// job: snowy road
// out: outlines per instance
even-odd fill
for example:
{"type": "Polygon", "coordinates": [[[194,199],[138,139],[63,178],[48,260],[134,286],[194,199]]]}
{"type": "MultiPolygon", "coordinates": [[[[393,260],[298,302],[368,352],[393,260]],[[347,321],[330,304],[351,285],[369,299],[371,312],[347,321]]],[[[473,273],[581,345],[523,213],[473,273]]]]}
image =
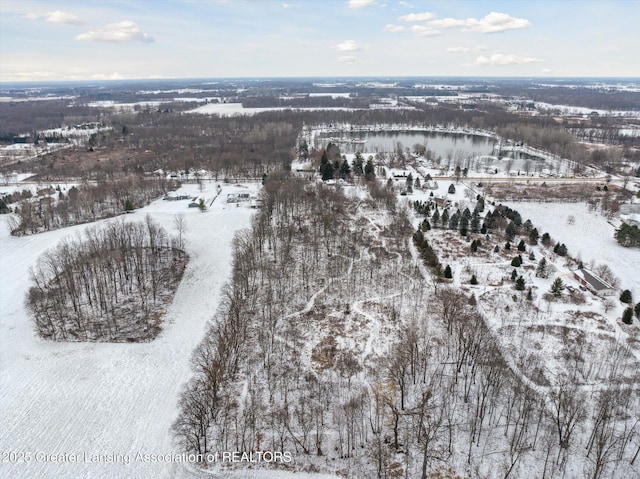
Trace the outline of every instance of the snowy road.
{"type": "MultiPolygon", "coordinates": [[[[173,302],[167,313],[163,332],[150,344],[53,343],[44,341],[35,336],[24,306],[24,299],[29,284],[28,271],[40,254],[65,236],[82,231],[85,225],[23,238],[8,236],[5,217],[0,220],[0,378],[0,450],[3,454],[0,465],[0,478],[158,478],[191,477],[190,473],[178,462],[136,460],[137,454],[162,454],[179,453],[172,441],[170,427],[176,417],[178,394],[190,373],[189,360],[192,351],[202,337],[207,320],[211,318],[217,306],[221,287],[231,273],[231,243],[235,232],[250,225],[252,210],[216,201],[209,212],[201,213],[195,209],[187,210],[186,203],[157,201],[139,212],[127,215],[127,219],[142,219],[147,212],[170,233],[175,235],[174,214],[184,212],[188,224],[187,247],[191,259],[173,302]]],[[[193,185],[193,194],[198,195],[197,186],[193,185]]]]}

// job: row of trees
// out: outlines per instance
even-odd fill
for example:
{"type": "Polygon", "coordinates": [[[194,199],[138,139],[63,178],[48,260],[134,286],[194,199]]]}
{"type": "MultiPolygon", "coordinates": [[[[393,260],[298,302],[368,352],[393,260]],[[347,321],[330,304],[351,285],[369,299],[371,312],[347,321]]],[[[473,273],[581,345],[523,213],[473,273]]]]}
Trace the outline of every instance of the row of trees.
{"type": "Polygon", "coordinates": [[[59,191],[49,196],[21,200],[14,208],[14,215],[9,219],[10,234],[17,235],[33,234],[97,220],[112,217],[145,205],[176,187],[176,183],[162,178],[147,179],[134,175],[119,175],[94,183],[84,182],[78,186],[74,186],[65,191],[59,191]]]}
{"type": "Polygon", "coordinates": [[[38,334],[43,338],[66,341],[149,341],[159,333],[162,308],[170,301],[185,268],[187,256],[177,245],[178,240],[170,236],[147,216],[145,222],[112,221],[105,226],[88,228],[83,237],[68,238],[41,256],[31,274],[32,285],[27,295],[27,306],[34,319],[38,334]]]}

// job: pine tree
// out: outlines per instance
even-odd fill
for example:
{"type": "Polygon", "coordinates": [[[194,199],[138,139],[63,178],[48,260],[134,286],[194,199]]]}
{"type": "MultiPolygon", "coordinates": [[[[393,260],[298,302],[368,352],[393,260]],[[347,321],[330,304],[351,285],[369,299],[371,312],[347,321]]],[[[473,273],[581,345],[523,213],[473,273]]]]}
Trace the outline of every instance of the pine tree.
{"type": "Polygon", "coordinates": [[[494,250],[493,249],[494,253],[499,253],[499,246],[497,245],[495,245],[494,250]]]}
{"type": "Polygon", "coordinates": [[[451,184],[448,189],[448,193],[450,194],[454,194],[456,191],[454,184],[451,184]]]}
{"type": "Polygon", "coordinates": [[[470,280],[470,284],[475,285],[479,284],[476,276],[477,275],[473,274],[470,280]]]}
{"type": "Polygon", "coordinates": [[[436,226],[440,219],[440,215],[438,209],[436,208],[432,216],[433,227],[434,226],[436,226]]]}
{"type": "Polygon", "coordinates": [[[369,181],[373,180],[375,177],[375,167],[372,158],[368,158],[368,159],[364,168],[365,178],[369,181]]]}
{"type": "Polygon", "coordinates": [[[520,275],[516,281],[515,287],[517,291],[524,291],[525,289],[525,281],[523,277],[521,276],[520,275]]]}
{"type": "Polygon", "coordinates": [[[460,218],[460,223],[459,227],[461,236],[467,236],[469,220],[463,215],[461,219],[460,218]]]}
{"type": "Polygon", "coordinates": [[[631,304],[632,302],[632,294],[630,290],[627,289],[623,291],[620,296],[620,301],[624,303],[631,304]]]}
{"type": "Polygon", "coordinates": [[[450,266],[448,265],[447,265],[444,271],[444,277],[448,279],[451,279],[452,277],[452,271],[450,266]]]}
{"type": "Polygon", "coordinates": [[[533,299],[532,290],[531,286],[528,290],[526,298],[528,301],[532,301],[533,299]]]}
{"type": "Polygon", "coordinates": [[[634,308],[634,311],[637,318],[640,319],[640,302],[636,304],[634,308]]]}
{"type": "Polygon", "coordinates": [[[533,251],[531,251],[529,255],[529,260],[534,261],[535,261],[535,256],[533,251]]]}
{"type": "Polygon", "coordinates": [[[543,257],[540,261],[536,270],[536,276],[538,277],[547,278],[548,276],[548,265],[546,260],[547,259],[543,257]]]}
{"type": "Polygon", "coordinates": [[[514,281],[516,280],[517,276],[518,276],[517,271],[516,269],[513,269],[511,276],[511,280],[514,281]]]}
{"type": "Polygon", "coordinates": [[[511,248],[510,242],[507,242],[504,247],[505,250],[510,250],[511,248]]]}
{"type": "Polygon", "coordinates": [[[634,311],[631,307],[629,307],[624,310],[622,317],[622,321],[626,324],[632,324],[634,311]]]}
{"type": "Polygon", "coordinates": [[[445,228],[448,226],[449,220],[449,214],[448,209],[445,209],[442,214],[441,219],[442,227],[445,228]]]}
{"type": "Polygon", "coordinates": [[[556,297],[557,297],[561,296],[565,288],[565,286],[561,278],[557,277],[552,284],[550,291],[556,297]]]}
{"type": "Polygon", "coordinates": [[[505,235],[507,240],[510,241],[515,237],[517,230],[515,223],[512,220],[508,225],[505,230],[505,235]]]}
{"type": "Polygon", "coordinates": [[[526,250],[526,246],[524,242],[524,240],[521,240],[517,247],[518,251],[524,252],[526,250]]]}
{"type": "Polygon", "coordinates": [[[134,207],[132,201],[129,199],[127,199],[124,204],[124,210],[127,212],[133,211],[134,209],[134,207]]]}
{"type": "Polygon", "coordinates": [[[543,245],[547,247],[550,246],[551,242],[551,238],[549,234],[550,233],[545,232],[542,236],[542,238],[541,240],[543,245]]]}
{"type": "Polygon", "coordinates": [[[536,245],[538,241],[539,237],[538,229],[534,228],[530,231],[529,236],[529,243],[532,245],[536,245]]]}

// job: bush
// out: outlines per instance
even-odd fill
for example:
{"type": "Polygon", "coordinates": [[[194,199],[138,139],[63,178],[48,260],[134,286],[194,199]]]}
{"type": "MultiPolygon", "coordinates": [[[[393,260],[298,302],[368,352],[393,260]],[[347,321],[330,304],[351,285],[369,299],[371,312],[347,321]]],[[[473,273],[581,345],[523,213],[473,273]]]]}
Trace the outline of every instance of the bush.
{"type": "Polygon", "coordinates": [[[620,301],[624,303],[631,304],[632,302],[632,294],[630,290],[627,289],[623,291],[620,296],[620,301]]]}

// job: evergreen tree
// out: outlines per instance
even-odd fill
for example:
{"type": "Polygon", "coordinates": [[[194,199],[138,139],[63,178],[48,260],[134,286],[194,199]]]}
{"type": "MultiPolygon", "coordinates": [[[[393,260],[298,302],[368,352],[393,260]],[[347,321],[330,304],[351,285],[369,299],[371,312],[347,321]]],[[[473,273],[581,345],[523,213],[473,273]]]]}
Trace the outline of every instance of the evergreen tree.
{"type": "Polygon", "coordinates": [[[452,215],[451,216],[449,220],[449,226],[448,224],[449,229],[457,230],[459,225],[459,216],[457,212],[452,215]]]}
{"type": "Polygon", "coordinates": [[[487,227],[486,223],[483,223],[480,231],[482,235],[483,234],[487,234],[487,227]]]}
{"type": "Polygon", "coordinates": [[[529,260],[534,261],[535,261],[535,256],[533,251],[531,251],[529,255],[529,260]]]}
{"type": "Polygon", "coordinates": [[[526,250],[526,246],[524,242],[524,240],[520,240],[520,241],[517,247],[518,251],[524,252],[526,250]]]}
{"type": "Polygon", "coordinates": [[[615,233],[614,236],[619,243],[623,246],[628,247],[640,247],[640,229],[635,225],[631,226],[623,222],[620,227],[615,233]]]}
{"type": "Polygon", "coordinates": [[[328,159],[327,151],[325,150],[322,154],[321,159],[320,168],[320,172],[323,182],[334,178],[334,170],[333,166],[328,159]]]}
{"type": "Polygon", "coordinates": [[[426,219],[421,223],[421,227],[422,231],[428,231],[432,228],[428,219],[426,219]]]}
{"type": "Polygon", "coordinates": [[[124,204],[124,210],[127,212],[133,211],[134,209],[134,207],[132,201],[129,199],[127,199],[124,204]]]}
{"type": "Polygon", "coordinates": [[[543,245],[547,247],[549,247],[551,243],[551,238],[549,234],[550,233],[545,232],[542,236],[542,238],[541,240],[543,245]]]}
{"type": "Polygon", "coordinates": [[[460,223],[459,227],[461,236],[467,236],[469,220],[463,215],[461,219],[460,218],[460,223]]]}
{"type": "Polygon", "coordinates": [[[546,258],[543,257],[540,261],[537,267],[536,271],[536,275],[537,277],[546,278],[548,277],[549,268],[547,263],[546,258]]]}
{"type": "Polygon", "coordinates": [[[476,276],[477,275],[473,274],[470,280],[470,284],[475,285],[479,284],[476,276]]]}
{"type": "Polygon", "coordinates": [[[504,247],[505,250],[510,250],[511,247],[510,242],[507,242],[504,247]]]}
{"type": "Polygon", "coordinates": [[[477,252],[478,246],[477,242],[474,239],[471,244],[470,246],[471,252],[477,252]]]}
{"type": "Polygon", "coordinates": [[[517,291],[524,291],[525,289],[525,281],[523,277],[521,276],[520,275],[516,281],[515,287],[517,291]]]}
{"type": "Polygon", "coordinates": [[[632,294],[630,290],[627,289],[623,291],[622,292],[620,296],[620,301],[624,303],[631,304],[632,302],[632,294]]]}
{"type": "Polygon", "coordinates": [[[451,194],[455,194],[456,190],[454,184],[451,184],[448,189],[448,193],[451,194]]]}
{"type": "Polygon", "coordinates": [[[555,297],[557,297],[561,296],[565,288],[565,286],[561,278],[557,277],[552,284],[550,291],[555,297]]]}
{"type": "Polygon", "coordinates": [[[532,290],[531,286],[528,290],[526,298],[528,301],[532,301],[533,299],[532,290]]]}
{"type": "Polygon", "coordinates": [[[360,152],[356,152],[355,157],[353,163],[353,171],[356,176],[362,176],[364,172],[363,168],[364,162],[364,160],[361,153],[360,152]]]}
{"type": "Polygon", "coordinates": [[[350,176],[351,170],[351,169],[347,160],[345,158],[340,166],[340,176],[342,179],[346,179],[350,176]]]}
{"type": "Polygon", "coordinates": [[[522,260],[520,256],[517,256],[513,258],[511,262],[511,265],[515,267],[520,267],[522,264],[522,260]]]}
{"type": "Polygon", "coordinates": [[[513,240],[517,232],[517,229],[515,224],[512,220],[508,225],[505,230],[505,235],[507,240],[509,241],[513,240]]]}
{"type": "Polygon", "coordinates": [[[445,209],[442,214],[441,219],[441,223],[443,228],[445,228],[448,226],[449,220],[449,214],[448,209],[445,209]]]}
{"type": "Polygon", "coordinates": [[[444,277],[448,279],[451,279],[452,277],[452,271],[449,265],[447,265],[444,271],[444,277]]]}
{"type": "Polygon", "coordinates": [[[365,177],[368,181],[372,181],[375,177],[375,166],[371,157],[367,160],[367,162],[364,169],[365,177]]]}
{"type": "Polygon", "coordinates": [[[406,180],[406,182],[407,193],[412,193],[413,191],[413,187],[414,181],[413,176],[410,172],[406,180]]]}
{"type": "Polygon", "coordinates": [[[530,231],[529,236],[529,243],[532,245],[536,245],[538,241],[539,237],[538,229],[534,228],[530,231]]]}
{"type": "Polygon", "coordinates": [[[634,308],[634,311],[637,318],[640,319],[640,302],[636,304],[634,308]]]}
{"type": "Polygon", "coordinates": [[[499,253],[499,246],[497,245],[495,245],[494,250],[493,249],[494,253],[499,253]]]}
{"type": "Polygon", "coordinates": [[[513,269],[511,276],[511,280],[514,281],[516,280],[517,276],[518,276],[517,271],[516,269],[513,269]]]}
{"type": "Polygon", "coordinates": [[[438,209],[436,208],[431,218],[434,226],[436,226],[440,219],[440,215],[438,209]]]}
{"type": "Polygon", "coordinates": [[[415,179],[414,186],[416,189],[420,189],[421,185],[420,178],[418,177],[415,179]]]}
{"type": "Polygon", "coordinates": [[[622,317],[622,321],[626,324],[632,324],[634,311],[631,307],[627,307],[624,311],[622,317]]]}
{"type": "Polygon", "coordinates": [[[479,213],[483,212],[485,208],[485,201],[483,197],[479,195],[478,194],[477,200],[478,200],[474,211],[476,211],[479,213]]]}
{"type": "Polygon", "coordinates": [[[470,223],[471,231],[476,234],[479,230],[480,226],[480,218],[478,212],[474,210],[470,223]]]}

